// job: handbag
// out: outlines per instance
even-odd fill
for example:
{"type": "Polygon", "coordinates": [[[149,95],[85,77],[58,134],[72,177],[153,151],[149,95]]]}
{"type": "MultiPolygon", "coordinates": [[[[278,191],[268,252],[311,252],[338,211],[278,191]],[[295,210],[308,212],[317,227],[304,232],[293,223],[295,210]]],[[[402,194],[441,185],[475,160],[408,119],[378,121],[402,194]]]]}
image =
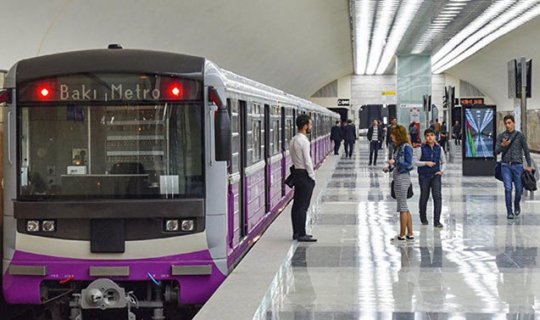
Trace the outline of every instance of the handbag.
{"type": "MultiPolygon", "coordinates": [[[[407,191],[407,199],[409,199],[413,197],[414,195],[412,183],[411,183],[407,191]]],[[[391,196],[393,199],[397,199],[396,198],[394,187],[394,181],[392,181],[391,184],[391,196]]]]}
{"type": "Polygon", "coordinates": [[[496,163],[495,170],[495,178],[500,181],[503,181],[502,172],[502,160],[510,148],[515,138],[515,134],[513,139],[512,137],[510,144],[509,144],[507,149],[502,153],[501,160],[496,163]]]}
{"type": "Polygon", "coordinates": [[[524,188],[525,189],[532,192],[537,190],[537,184],[535,176],[535,170],[531,171],[533,172],[523,171],[521,178],[522,180],[522,184],[524,188]]]}

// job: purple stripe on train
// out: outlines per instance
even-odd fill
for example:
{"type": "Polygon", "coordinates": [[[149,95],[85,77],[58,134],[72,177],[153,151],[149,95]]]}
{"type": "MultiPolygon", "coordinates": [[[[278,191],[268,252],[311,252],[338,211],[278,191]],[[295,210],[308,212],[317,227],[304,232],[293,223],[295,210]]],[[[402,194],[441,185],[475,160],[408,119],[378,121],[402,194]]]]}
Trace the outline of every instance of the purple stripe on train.
{"type": "Polygon", "coordinates": [[[129,266],[131,276],[123,277],[106,277],[116,281],[149,281],[148,272],[158,280],[176,280],[180,285],[180,304],[200,304],[206,302],[224,280],[226,276],[221,273],[214,263],[208,250],[197,252],[172,256],[145,259],[123,260],[93,260],[62,258],[16,251],[11,264],[15,265],[36,266],[46,265],[48,275],[44,277],[38,276],[14,276],[6,272],[3,279],[4,297],[7,303],[22,304],[40,304],[40,283],[44,280],[60,281],[73,275],[73,281],[92,281],[101,277],[90,277],[89,272],[90,266],[129,266]],[[185,266],[212,265],[212,275],[180,276],[171,276],[171,265],[185,266]]]}

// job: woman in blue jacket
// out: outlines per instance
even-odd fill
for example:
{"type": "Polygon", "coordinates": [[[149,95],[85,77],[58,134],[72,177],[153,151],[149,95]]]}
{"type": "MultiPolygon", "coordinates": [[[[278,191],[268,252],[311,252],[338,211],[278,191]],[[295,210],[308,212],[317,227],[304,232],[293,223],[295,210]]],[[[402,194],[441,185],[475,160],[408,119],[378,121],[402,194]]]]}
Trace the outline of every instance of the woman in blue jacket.
{"type": "Polygon", "coordinates": [[[391,138],[395,146],[394,157],[387,162],[390,166],[389,170],[393,170],[393,174],[394,190],[397,202],[397,211],[400,212],[400,234],[391,240],[401,241],[406,240],[414,240],[412,224],[412,217],[407,204],[407,198],[408,190],[411,185],[411,181],[410,172],[413,168],[413,149],[410,143],[407,130],[404,126],[400,125],[392,129],[391,134],[391,138]]]}

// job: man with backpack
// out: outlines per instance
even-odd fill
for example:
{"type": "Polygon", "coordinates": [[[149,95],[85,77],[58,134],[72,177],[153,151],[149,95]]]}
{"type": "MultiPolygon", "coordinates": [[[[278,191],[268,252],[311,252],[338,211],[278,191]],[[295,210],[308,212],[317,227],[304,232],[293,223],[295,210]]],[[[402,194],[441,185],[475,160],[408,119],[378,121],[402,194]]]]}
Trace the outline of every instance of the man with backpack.
{"type": "Polygon", "coordinates": [[[532,162],[526,138],[523,134],[515,129],[515,120],[513,115],[505,115],[504,120],[506,130],[497,136],[496,149],[496,154],[502,153],[501,162],[501,171],[505,192],[505,199],[508,219],[513,219],[521,214],[521,210],[520,203],[523,190],[522,179],[522,175],[524,171],[532,172],[532,162]],[[512,208],[512,186],[515,185],[515,191],[514,208],[512,208]],[[527,167],[523,167],[523,156],[525,156],[527,167]]]}

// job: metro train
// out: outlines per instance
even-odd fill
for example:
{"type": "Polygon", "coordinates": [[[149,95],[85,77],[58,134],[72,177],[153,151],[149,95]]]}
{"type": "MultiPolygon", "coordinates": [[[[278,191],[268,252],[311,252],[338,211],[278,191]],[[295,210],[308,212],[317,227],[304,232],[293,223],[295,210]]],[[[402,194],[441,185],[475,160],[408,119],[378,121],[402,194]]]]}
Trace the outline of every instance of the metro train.
{"type": "Polygon", "coordinates": [[[91,319],[104,312],[117,313],[120,319],[135,319],[135,308],[150,308],[154,319],[164,319],[169,306],[202,304],[209,298],[292,197],[292,191],[283,183],[291,165],[287,144],[295,133],[295,116],[301,113],[308,113],[313,120],[311,147],[314,164],[319,166],[331,150],[330,129],[340,115],[315,104],[225,70],[205,58],[165,52],[110,48],[62,53],[22,60],[10,69],[0,99],[4,103],[4,227],[3,294],[7,303],[49,305],[57,319],[91,319]]]}

